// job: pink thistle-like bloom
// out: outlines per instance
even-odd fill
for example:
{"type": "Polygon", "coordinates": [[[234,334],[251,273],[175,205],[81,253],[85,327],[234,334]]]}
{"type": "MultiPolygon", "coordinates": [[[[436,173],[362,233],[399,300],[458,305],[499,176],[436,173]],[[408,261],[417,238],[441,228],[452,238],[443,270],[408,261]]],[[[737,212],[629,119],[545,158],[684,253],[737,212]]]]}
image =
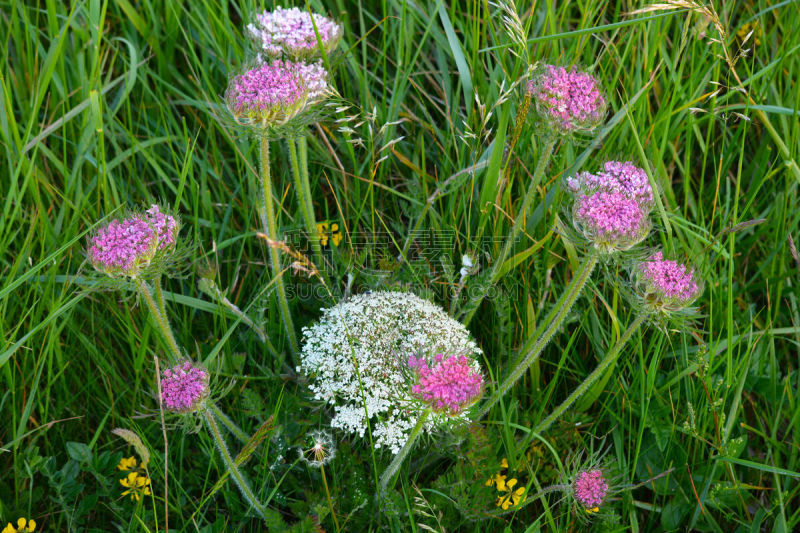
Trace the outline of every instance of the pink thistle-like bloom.
{"type": "Polygon", "coordinates": [[[196,411],[199,405],[208,395],[209,374],[206,370],[187,361],[164,371],[161,378],[161,400],[163,405],[167,410],[178,413],[187,413],[196,411]]]}
{"type": "Polygon", "coordinates": [[[578,131],[590,132],[603,121],[606,111],[606,100],[602,93],[598,80],[588,73],[577,71],[574,67],[569,69],[552,65],[545,65],[539,74],[532,80],[528,82],[526,89],[535,103],[538,113],[560,133],[570,133],[578,131]]]}
{"type": "Polygon", "coordinates": [[[256,42],[267,57],[276,58],[284,56],[295,59],[310,59],[321,55],[319,43],[326,54],[330,53],[337,45],[342,35],[342,27],[334,21],[322,15],[314,13],[312,23],[312,14],[295,7],[287,9],[278,6],[275,11],[256,14],[254,21],[247,26],[247,32],[256,42]],[[320,40],[317,39],[318,32],[320,40]],[[314,28],[316,24],[316,33],[314,28]]]}
{"type": "Polygon", "coordinates": [[[659,251],[638,265],[639,282],[644,286],[645,302],[661,310],[674,310],[684,307],[693,301],[701,292],[701,285],[697,279],[695,271],[682,264],[672,260],[664,259],[663,253],[659,251]]]}
{"type": "Polygon", "coordinates": [[[154,205],[142,214],[138,214],[122,220],[114,220],[100,230],[90,238],[88,252],[89,260],[96,269],[111,276],[123,276],[137,277],[151,262],[157,253],[174,249],[178,230],[178,223],[173,216],[161,212],[159,206],[154,205]]]}
{"type": "Polygon", "coordinates": [[[455,355],[444,358],[444,354],[437,354],[434,359],[433,367],[429,367],[425,359],[410,356],[408,362],[409,366],[417,371],[418,382],[412,387],[412,393],[424,401],[430,404],[434,411],[447,412],[453,416],[457,415],[461,410],[475,402],[481,396],[483,384],[483,376],[478,372],[474,371],[470,365],[470,359],[463,355],[455,355]]]}
{"type": "Polygon", "coordinates": [[[230,112],[239,120],[264,126],[282,126],[305,112],[332,93],[327,81],[327,72],[320,62],[310,63],[275,60],[249,70],[233,78],[229,84],[225,97],[230,112]]]}
{"type": "Polygon", "coordinates": [[[605,479],[601,470],[595,469],[596,470],[583,471],[577,475],[573,484],[573,493],[576,500],[581,505],[587,510],[594,510],[602,505],[603,501],[607,494],[609,489],[609,485],[605,479]]]}
{"type": "Polygon", "coordinates": [[[573,219],[577,228],[598,248],[606,252],[627,250],[645,238],[650,231],[649,210],[645,209],[634,199],[623,193],[614,191],[610,192],[602,190],[589,195],[585,194],[577,198],[573,207],[573,219]]]}
{"type": "Polygon", "coordinates": [[[634,199],[642,206],[651,206],[654,200],[653,191],[646,173],[643,169],[636,166],[631,162],[608,161],[604,165],[604,170],[596,174],[588,172],[581,172],[576,176],[566,179],[568,189],[574,194],[581,192],[592,192],[601,190],[611,192],[620,192],[634,199]]]}

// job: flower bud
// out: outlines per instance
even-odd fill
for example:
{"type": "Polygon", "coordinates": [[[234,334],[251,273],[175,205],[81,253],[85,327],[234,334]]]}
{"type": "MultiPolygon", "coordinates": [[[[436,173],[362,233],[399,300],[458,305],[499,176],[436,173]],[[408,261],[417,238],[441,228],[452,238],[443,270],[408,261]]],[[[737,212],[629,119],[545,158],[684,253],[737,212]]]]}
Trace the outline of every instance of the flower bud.
{"type": "Polygon", "coordinates": [[[295,7],[289,9],[278,7],[273,12],[265,11],[256,15],[254,21],[246,26],[247,33],[255,41],[256,45],[268,58],[313,59],[321,56],[320,43],[326,55],[331,53],[337,46],[342,36],[342,27],[334,21],[322,15],[314,13],[312,22],[312,14],[295,7]]]}
{"type": "Polygon", "coordinates": [[[607,103],[597,79],[591,75],[577,70],[573,67],[569,69],[552,65],[544,65],[528,83],[526,89],[533,100],[538,114],[550,127],[554,132],[564,135],[581,132],[589,133],[602,123],[606,115],[607,103]]]}

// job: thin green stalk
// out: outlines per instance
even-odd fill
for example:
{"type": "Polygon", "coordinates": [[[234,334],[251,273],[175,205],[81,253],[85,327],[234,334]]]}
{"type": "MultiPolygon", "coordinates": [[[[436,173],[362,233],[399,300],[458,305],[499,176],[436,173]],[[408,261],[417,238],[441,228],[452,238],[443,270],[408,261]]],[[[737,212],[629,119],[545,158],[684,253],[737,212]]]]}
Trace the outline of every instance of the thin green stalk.
{"type": "Polygon", "coordinates": [[[208,407],[219,420],[237,440],[247,443],[251,437],[246,433],[228,416],[214,403],[209,403],[208,407]]]}
{"type": "Polygon", "coordinates": [[[173,334],[165,314],[163,315],[159,305],[154,298],[152,293],[144,280],[135,277],[134,281],[150,311],[170,350],[170,361],[173,363],[178,362],[182,357],[182,353],[173,334]]]}
{"type": "Polygon", "coordinates": [[[508,391],[532,364],[537,360],[544,348],[560,326],[569,311],[577,299],[599,260],[599,252],[592,250],[575,273],[566,290],[560,297],[546,317],[537,328],[531,338],[535,339],[534,344],[528,351],[478,412],[477,419],[482,418],[508,391]]]}
{"type": "Polygon", "coordinates": [[[234,480],[239,488],[243,496],[263,519],[266,514],[266,508],[259,502],[247,481],[239,470],[234,460],[229,451],[219,427],[213,415],[209,410],[205,410],[203,413],[206,424],[212,437],[215,441],[220,454],[231,476],[234,480]]]}
{"type": "Polygon", "coordinates": [[[416,440],[422,431],[424,424],[430,413],[430,409],[427,409],[420,417],[417,423],[410,434],[406,443],[381,476],[379,486],[379,496],[383,497],[392,486],[396,474],[404,460],[411,450],[416,440]]]}
{"type": "Polygon", "coordinates": [[[639,328],[649,314],[645,311],[639,313],[635,319],[628,327],[612,348],[609,350],[604,358],[592,372],[571,394],[542,421],[538,425],[534,431],[536,433],[541,433],[546,430],[576,401],[603,375],[610,365],[614,364],[618,359],[623,347],[627,342],[635,331],[639,328]]]}
{"type": "Polygon", "coordinates": [[[340,528],[336,514],[334,510],[331,498],[323,465],[320,467],[323,483],[330,509],[331,513],[337,533],[340,531],[340,528]]]}
{"type": "Polygon", "coordinates": [[[309,241],[311,245],[314,261],[322,278],[324,275],[324,261],[314,211],[308,172],[307,140],[305,136],[301,136],[296,139],[287,139],[297,196],[303,216],[309,241]]]}
{"type": "MultiPolygon", "coordinates": [[[[264,232],[268,238],[274,241],[279,241],[275,211],[272,195],[272,185],[269,158],[269,140],[263,136],[260,140],[261,174],[261,182],[260,186],[261,192],[260,213],[264,232]]],[[[293,355],[300,353],[297,340],[286,294],[280,263],[280,252],[275,246],[269,246],[269,253],[271,266],[275,282],[279,308],[291,351],[293,355]]]]}
{"type": "MultiPolygon", "coordinates": [[[[489,284],[495,284],[499,279],[501,270],[508,256],[515,245],[515,241],[527,221],[527,214],[536,192],[539,183],[550,161],[556,142],[556,138],[551,136],[546,141],[541,153],[533,176],[529,184],[521,207],[513,223],[511,230],[506,238],[500,254],[493,264],[490,274],[489,284]]],[[[463,320],[465,325],[469,324],[485,295],[485,292],[472,303],[463,320]]]]}

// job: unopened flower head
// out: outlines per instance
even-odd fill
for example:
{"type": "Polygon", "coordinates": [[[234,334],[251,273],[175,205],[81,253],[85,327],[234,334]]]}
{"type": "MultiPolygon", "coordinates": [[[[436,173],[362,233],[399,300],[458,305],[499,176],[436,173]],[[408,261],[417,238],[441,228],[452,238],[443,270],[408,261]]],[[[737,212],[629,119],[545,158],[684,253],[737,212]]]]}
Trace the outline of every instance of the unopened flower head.
{"type": "Polygon", "coordinates": [[[573,495],[577,503],[588,513],[598,513],[609,491],[609,486],[601,469],[583,470],[576,476],[572,486],[573,495]]]}
{"type": "Polygon", "coordinates": [[[534,102],[539,116],[557,132],[563,134],[569,134],[579,132],[590,132],[603,122],[606,114],[607,103],[597,79],[588,73],[553,65],[545,65],[528,83],[526,89],[534,102]]]}
{"type": "Polygon", "coordinates": [[[616,161],[609,161],[604,164],[603,170],[595,174],[588,172],[580,172],[576,176],[567,178],[566,183],[569,190],[574,194],[595,192],[597,191],[620,192],[637,201],[640,206],[651,206],[654,200],[653,191],[646,172],[629,161],[624,162],[616,161]]]}
{"type": "Polygon", "coordinates": [[[327,431],[317,430],[309,432],[307,440],[309,447],[304,449],[302,447],[299,451],[301,460],[310,466],[315,468],[319,468],[327,464],[333,460],[336,455],[336,447],[335,442],[331,433],[327,431]]]}
{"type": "Polygon", "coordinates": [[[159,257],[164,257],[175,249],[179,223],[172,215],[161,212],[160,207],[154,204],[144,213],[131,215],[130,217],[113,221],[99,230],[90,238],[87,253],[89,259],[95,269],[113,277],[125,276],[136,277],[147,273],[148,267],[159,257]]]}
{"type": "Polygon", "coordinates": [[[177,413],[187,413],[196,412],[209,393],[209,374],[204,368],[187,361],[164,371],[161,378],[161,400],[163,405],[167,410],[177,413]]]}
{"type": "Polygon", "coordinates": [[[671,312],[678,311],[687,307],[702,293],[702,285],[694,270],[676,261],[665,259],[663,253],[659,251],[635,267],[634,277],[636,287],[645,305],[655,310],[663,312],[671,312]]]}
{"type": "Polygon", "coordinates": [[[417,382],[412,388],[413,394],[430,405],[434,411],[457,415],[465,408],[473,404],[481,396],[483,385],[483,378],[480,373],[473,370],[470,359],[463,355],[454,355],[446,357],[442,354],[437,354],[434,358],[433,366],[429,366],[425,358],[410,356],[408,360],[408,366],[417,371],[417,382]]]}
{"type": "Polygon", "coordinates": [[[277,7],[274,12],[265,11],[256,15],[254,21],[247,26],[247,32],[262,52],[269,58],[314,59],[321,55],[320,44],[326,55],[331,53],[337,46],[342,35],[342,27],[334,21],[320,14],[311,14],[296,7],[288,8],[277,7]]]}
{"type": "Polygon", "coordinates": [[[279,136],[286,134],[287,128],[299,128],[313,122],[320,107],[320,103],[334,93],[328,82],[328,74],[321,62],[310,63],[281,60],[274,60],[248,70],[232,79],[229,84],[225,96],[226,102],[229,110],[237,122],[260,128],[264,134],[279,136]]]}
{"type": "Polygon", "coordinates": [[[590,194],[582,194],[576,198],[573,207],[573,221],[575,226],[594,247],[605,253],[628,250],[647,236],[650,230],[649,210],[634,199],[621,192],[600,190],[590,194]]]}
{"type": "MultiPolygon", "coordinates": [[[[453,319],[440,307],[411,293],[380,291],[355,296],[324,311],[318,323],[305,329],[299,371],[309,376],[309,387],[315,398],[333,406],[334,416],[330,426],[363,437],[369,421],[376,448],[387,447],[397,454],[407,440],[409,434],[427,408],[414,395],[409,384],[408,354],[431,354],[442,353],[465,356],[472,371],[477,374],[481,369],[476,357],[481,352],[463,325],[453,319]]],[[[428,433],[452,419],[449,413],[434,413],[426,419],[424,427],[428,433]]]]}

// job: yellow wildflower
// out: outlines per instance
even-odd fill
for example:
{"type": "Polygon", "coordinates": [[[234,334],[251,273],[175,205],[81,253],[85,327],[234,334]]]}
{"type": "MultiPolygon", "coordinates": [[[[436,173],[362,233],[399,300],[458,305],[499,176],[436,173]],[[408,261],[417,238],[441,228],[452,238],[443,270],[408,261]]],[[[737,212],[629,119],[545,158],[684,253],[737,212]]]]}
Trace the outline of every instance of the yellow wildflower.
{"type": "Polygon", "coordinates": [[[595,513],[599,513],[599,507],[596,506],[592,508],[587,508],[585,509],[587,513],[591,514],[595,513]]]}
{"type": "Polygon", "coordinates": [[[136,469],[137,465],[136,459],[132,456],[127,458],[122,458],[117,466],[118,469],[122,471],[128,471],[136,469]]]}
{"type": "Polygon", "coordinates": [[[327,246],[329,242],[334,246],[338,246],[343,237],[339,229],[338,223],[332,222],[321,222],[316,224],[316,228],[321,246],[327,246]]]}
{"type": "Polygon", "coordinates": [[[500,495],[495,505],[499,507],[506,511],[511,505],[516,506],[523,501],[524,501],[525,487],[521,487],[515,490],[514,489],[518,482],[517,478],[513,478],[505,482],[502,488],[498,485],[498,490],[505,492],[507,494],[500,495]]]}
{"type": "Polygon", "coordinates": [[[746,37],[752,32],[751,38],[750,42],[756,46],[761,46],[761,35],[762,33],[760,24],[756,21],[755,23],[748,22],[741,27],[737,32],[737,36],[742,43],[746,37]]]}
{"type": "Polygon", "coordinates": [[[121,484],[128,489],[122,493],[122,497],[130,494],[132,500],[140,501],[142,495],[146,496],[151,494],[150,487],[150,481],[149,477],[140,475],[135,472],[130,472],[125,479],[120,480],[121,484]]]}
{"type": "Polygon", "coordinates": [[[10,522],[2,531],[2,533],[31,533],[35,531],[36,525],[35,520],[27,520],[24,518],[19,518],[17,521],[17,525],[15,528],[10,522]]]}

